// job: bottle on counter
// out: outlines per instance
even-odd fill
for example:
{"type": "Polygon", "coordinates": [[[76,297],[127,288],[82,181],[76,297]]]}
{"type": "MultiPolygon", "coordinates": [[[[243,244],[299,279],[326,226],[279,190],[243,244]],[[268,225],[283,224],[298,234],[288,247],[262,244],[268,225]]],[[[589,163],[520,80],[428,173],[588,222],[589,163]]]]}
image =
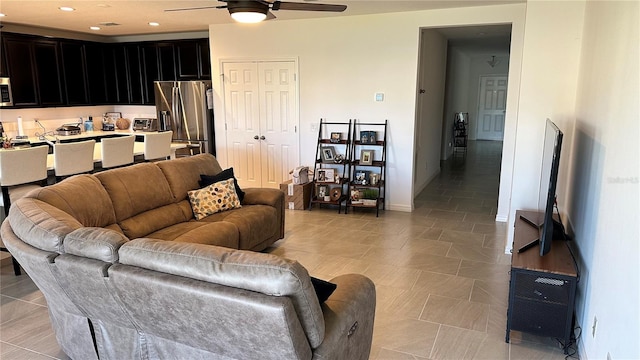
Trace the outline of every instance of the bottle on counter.
{"type": "Polygon", "coordinates": [[[92,116],[89,116],[87,120],[84,124],[84,128],[85,132],[93,131],[93,121],[92,116]]]}

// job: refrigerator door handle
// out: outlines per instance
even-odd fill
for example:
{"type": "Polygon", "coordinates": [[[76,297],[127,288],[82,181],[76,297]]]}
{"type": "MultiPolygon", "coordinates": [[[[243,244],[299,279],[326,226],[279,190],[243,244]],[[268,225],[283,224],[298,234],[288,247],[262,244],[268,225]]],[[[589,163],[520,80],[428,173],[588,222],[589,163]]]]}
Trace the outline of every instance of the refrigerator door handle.
{"type": "Polygon", "coordinates": [[[179,103],[179,97],[180,95],[178,86],[174,86],[172,89],[172,102],[173,124],[175,128],[174,136],[181,133],[181,127],[179,103]]]}

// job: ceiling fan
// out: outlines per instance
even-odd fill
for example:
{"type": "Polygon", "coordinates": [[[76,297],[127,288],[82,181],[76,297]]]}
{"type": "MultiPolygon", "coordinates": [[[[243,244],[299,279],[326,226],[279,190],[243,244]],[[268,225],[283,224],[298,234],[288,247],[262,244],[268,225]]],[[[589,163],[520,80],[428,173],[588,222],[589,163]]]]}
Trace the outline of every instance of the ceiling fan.
{"type": "Polygon", "coordinates": [[[310,11],[341,12],[347,9],[346,5],[289,2],[277,0],[217,0],[220,2],[225,2],[227,5],[184,8],[170,9],[166,9],[165,12],[176,11],[195,10],[215,8],[218,9],[227,9],[233,19],[239,22],[253,23],[276,18],[270,11],[285,10],[310,11]]]}

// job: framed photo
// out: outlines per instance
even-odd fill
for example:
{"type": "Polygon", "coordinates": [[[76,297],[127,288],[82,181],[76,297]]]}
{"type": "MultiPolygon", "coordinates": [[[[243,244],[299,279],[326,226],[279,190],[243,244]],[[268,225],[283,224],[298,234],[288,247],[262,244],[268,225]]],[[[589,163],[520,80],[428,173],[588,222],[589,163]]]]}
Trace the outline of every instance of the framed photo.
{"type": "Polygon", "coordinates": [[[359,163],[361,165],[372,165],[373,161],[373,154],[374,150],[363,149],[361,151],[359,163]]]}
{"type": "Polygon", "coordinates": [[[377,139],[376,132],[377,131],[360,131],[360,143],[363,144],[376,144],[377,139]]]}
{"type": "Polygon", "coordinates": [[[359,170],[355,172],[355,178],[354,183],[355,183],[359,185],[368,185],[370,180],[369,179],[369,175],[370,171],[360,170],[359,170]]]}
{"type": "MultiPolygon", "coordinates": [[[[317,180],[318,182],[322,182],[333,183],[335,180],[335,169],[327,168],[317,169],[318,173],[317,180]]],[[[328,191],[327,194],[325,195],[328,195],[328,191]]]]}
{"type": "Polygon", "coordinates": [[[317,188],[317,197],[320,198],[324,198],[325,196],[329,196],[329,189],[328,185],[319,185],[317,188]]]}
{"type": "Polygon", "coordinates": [[[332,146],[326,146],[321,148],[321,154],[323,163],[324,162],[335,162],[335,155],[336,157],[335,148],[332,146]]]}
{"type": "Polygon", "coordinates": [[[342,135],[342,133],[340,132],[331,132],[330,142],[333,143],[340,143],[342,135]]]}
{"type": "Polygon", "coordinates": [[[122,118],[122,113],[120,112],[106,112],[105,115],[106,119],[112,121],[110,122],[114,123],[120,118],[122,118]]]}

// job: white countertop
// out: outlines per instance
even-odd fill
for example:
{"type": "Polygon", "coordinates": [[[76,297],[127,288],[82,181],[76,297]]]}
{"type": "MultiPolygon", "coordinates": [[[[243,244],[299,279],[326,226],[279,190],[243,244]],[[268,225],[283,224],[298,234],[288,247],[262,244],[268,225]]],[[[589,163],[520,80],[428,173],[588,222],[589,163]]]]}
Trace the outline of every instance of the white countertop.
{"type": "Polygon", "coordinates": [[[28,138],[30,143],[42,143],[47,141],[51,142],[55,142],[58,140],[69,140],[78,139],[97,138],[116,135],[135,135],[144,136],[147,132],[138,131],[138,132],[128,129],[129,130],[124,130],[104,131],[100,130],[88,131],[84,131],[79,134],[75,135],[49,135],[42,139],[38,137],[33,136],[28,138]]]}

